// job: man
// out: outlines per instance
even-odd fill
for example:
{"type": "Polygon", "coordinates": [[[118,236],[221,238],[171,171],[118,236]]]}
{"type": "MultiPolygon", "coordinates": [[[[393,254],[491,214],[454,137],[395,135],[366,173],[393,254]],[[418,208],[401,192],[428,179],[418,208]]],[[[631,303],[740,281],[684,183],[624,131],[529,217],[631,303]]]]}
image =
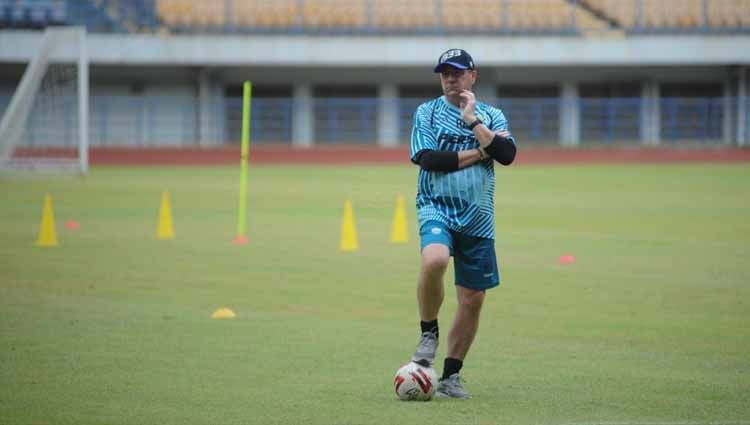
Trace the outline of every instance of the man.
{"type": "Polygon", "coordinates": [[[508,130],[506,119],[500,110],[477,101],[472,90],[478,76],[472,57],[463,49],[451,49],[441,55],[433,72],[439,73],[444,95],[420,105],[415,112],[411,141],[411,161],[420,166],[416,204],[418,212],[421,244],[421,262],[417,291],[422,334],[412,360],[423,365],[433,365],[439,341],[438,315],[444,296],[442,280],[450,258],[454,257],[455,282],[458,306],[447,340],[448,344],[443,373],[436,390],[438,396],[467,399],[469,395],[463,388],[459,374],[478,328],[480,313],[486,290],[499,285],[500,279],[494,245],[494,159],[504,165],[511,165],[516,155],[515,142],[508,130]]]}

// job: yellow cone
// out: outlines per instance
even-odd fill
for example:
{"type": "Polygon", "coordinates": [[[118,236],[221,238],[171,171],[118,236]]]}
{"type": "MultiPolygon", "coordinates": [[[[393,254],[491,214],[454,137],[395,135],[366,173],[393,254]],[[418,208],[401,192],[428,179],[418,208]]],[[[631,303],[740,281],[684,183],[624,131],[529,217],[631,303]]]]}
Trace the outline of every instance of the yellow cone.
{"type": "Polygon", "coordinates": [[[51,196],[46,193],[39,233],[37,242],[37,246],[46,247],[53,247],[58,246],[58,242],[56,232],[52,202],[51,196]]]}
{"type": "Polygon", "coordinates": [[[397,202],[392,226],[391,237],[391,243],[408,243],[408,227],[403,195],[399,194],[397,198],[397,202]]]}
{"type": "Polygon", "coordinates": [[[352,204],[350,200],[346,200],[344,208],[344,215],[341,227],[340,251],[357,251],[359,247],[355,223],[352,204]]]}
{"type": "Polygon", "coordinates": [[[218,308],[211,316],[212,319],[231,319],[236,317],[236,314],[229,308],[218,308]]]}
{"type": "Polygon", "coordinates": [[[174,232],[170,202],[168,192],[164,191],[162,194],[159,215],[159,220],[157,232],[157,239],[162,240],[174,239],[174,232]]]}

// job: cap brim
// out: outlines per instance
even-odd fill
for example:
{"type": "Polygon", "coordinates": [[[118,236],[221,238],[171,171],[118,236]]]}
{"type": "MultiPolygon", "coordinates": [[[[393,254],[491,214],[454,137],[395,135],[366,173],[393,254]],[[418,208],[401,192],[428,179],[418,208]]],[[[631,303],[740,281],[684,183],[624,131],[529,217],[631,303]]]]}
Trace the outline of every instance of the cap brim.
{"type": "Polygon", "coordinates": [[[453,62],[448,61],[443,63],[439,64],[434,68],[434,72],[437,73],[442,72],[446,65],[449,66],[459,69],[464,70],[469,69],[469,67],[465,65],[453,62]]]}

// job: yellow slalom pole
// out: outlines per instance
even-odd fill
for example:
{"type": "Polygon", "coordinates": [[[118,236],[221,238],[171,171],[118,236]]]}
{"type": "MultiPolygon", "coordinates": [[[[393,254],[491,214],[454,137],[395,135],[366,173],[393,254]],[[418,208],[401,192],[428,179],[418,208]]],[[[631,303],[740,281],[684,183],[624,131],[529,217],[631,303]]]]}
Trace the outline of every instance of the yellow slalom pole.
{"type": "Polygon", "coordinates": [[[239,245],[248,243],[248,239],[246,235],[246,215],[247,193],[248,163],[251,103],[252,89],[252,83],[246,80],[243,85],[242,127],[241,140],[240,186],[237,232],[234,242],[239,245]]]}

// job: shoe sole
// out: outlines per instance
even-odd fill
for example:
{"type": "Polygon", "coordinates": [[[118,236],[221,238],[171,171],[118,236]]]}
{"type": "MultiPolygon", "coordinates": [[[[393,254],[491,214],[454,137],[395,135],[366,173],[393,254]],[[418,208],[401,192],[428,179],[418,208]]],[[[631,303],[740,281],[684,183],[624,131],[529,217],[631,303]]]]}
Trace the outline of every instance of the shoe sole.
{"type": "Polygon", "coordinates": [[[447,394],[439,392],[436,392],[435,395],[436,397],[445,398],[452,398],[464,400],[467,400],[471,398],[471,396],[454,396],[447,394]]]}

